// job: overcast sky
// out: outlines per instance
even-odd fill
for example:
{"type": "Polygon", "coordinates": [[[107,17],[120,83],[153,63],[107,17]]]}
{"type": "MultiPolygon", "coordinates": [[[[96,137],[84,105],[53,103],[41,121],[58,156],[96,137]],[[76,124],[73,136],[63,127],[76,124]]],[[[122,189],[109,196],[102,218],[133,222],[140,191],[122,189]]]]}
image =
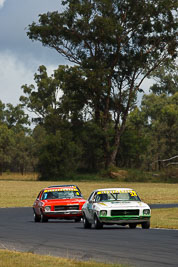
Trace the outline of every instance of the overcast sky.
{"type": "Polygon", "coordinates": [[[19,98],[23,92],[21,88],[22,84],[29,84],[34,83],[33,77],[39,66],[43,64],[47,67],[50,73],[59,65],[67,62],[61,57],[58,53],[47,47],[43,47],[40,42],[33,42],[27,37],[25,28],[34,21],[38,22],[38,15],[44,13],[57,10],[62,13],[61,0],[0,0],[0,100],[4,103],[11,103],[15,105],[19,103],[19,98]]]}
{"type": "MultiPolygon", "coordinates": [[[[40,42],[35,41],[33,42],[27,37],[25,28],[34,21],[38,22],[38,15],[44,13],[57,10],[62,13],[64,7],[61,4],[61,0],[0,0],[0,100],[4,103],[11,103],[15,105],[19,103],[19,98],[23,93],[21,86],[24,84],[29,84],[34,83],[33,77],[39,66],[44,64],[50,73],[59,66],[57,65],[68,63],[56,51],[46,47],[43,47],[40,42]]],[[[145,90],[149,87],[149,84],[147,81],[144,85],[145,90]]]]}

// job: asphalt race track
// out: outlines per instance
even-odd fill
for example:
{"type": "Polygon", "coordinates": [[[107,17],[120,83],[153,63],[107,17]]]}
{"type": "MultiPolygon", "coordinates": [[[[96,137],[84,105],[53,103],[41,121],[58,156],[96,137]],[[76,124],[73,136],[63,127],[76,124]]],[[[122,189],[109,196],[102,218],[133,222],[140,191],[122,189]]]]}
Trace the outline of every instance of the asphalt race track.
{"type": "Polygon", "coordinates": [[[150,229],[149,230],[140,228],[134,229],[129,229],[128,227],[110,226],[104,226],[103,230],[87,229],[83,229],[83,225],[82,222],[78,223],[71,221],[62,221],[54,220],[47,223],[35,223],[33,220],[33,215],[32,208],[0,208],[0,249],[5,248],[13,250],[23,251],[35,253],[75,258],[81,260],[92,260],[107,262],[130,263],[135,266],[144,267],[156,266],[154,267],[165,267],[178,266],[178,230],[150,229]]]}

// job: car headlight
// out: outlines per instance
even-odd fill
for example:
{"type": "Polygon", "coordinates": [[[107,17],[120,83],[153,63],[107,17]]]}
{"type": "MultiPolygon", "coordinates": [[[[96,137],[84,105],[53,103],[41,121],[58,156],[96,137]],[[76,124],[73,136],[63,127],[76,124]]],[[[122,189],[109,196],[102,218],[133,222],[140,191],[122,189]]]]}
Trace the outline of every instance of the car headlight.
{"type": "Polygon", "coordinates": [[[143,215],[150,215],[150,209],[144,209],[143,211],[143,215]]]}
{"type": "Polygon", "coordinates": [[[45,206],[45,212],[50,212],[51,211],[51,207],[49,206],[45,206]]]}
{"type": "Polygon", "coordinates": [[[101,216],[107,216],[107,211],[105,210],[101,210],[100,213],[101,216]]]}

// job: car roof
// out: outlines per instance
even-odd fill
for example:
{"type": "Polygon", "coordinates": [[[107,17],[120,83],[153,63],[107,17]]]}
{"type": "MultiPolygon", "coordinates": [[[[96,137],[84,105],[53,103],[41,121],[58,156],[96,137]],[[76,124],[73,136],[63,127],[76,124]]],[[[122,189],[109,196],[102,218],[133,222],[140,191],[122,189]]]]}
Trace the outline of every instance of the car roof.
{"type": "Polygon", "coordinates": [[[52,188],[65,187],[74,187],[79,188],[75,185],[70,185],[72,184],[68,185],[54,185],[46,187],[48,188],[52,188]]]}
{"type": "Polygon", "coordinates": [[[55,185],[49,186],[43,189],[44,190],[55,188],[71,188],[72,187],[77,189],[80,193],[81,195],[81,192],[78,186],[77,186],[73,184],[68,184],[70,185],[55,185]]]}
{"type": "Polygon", "coordinates": [[[117,191],[122,190],[129,190],[129,191],[134,189],[128,188],[101,188],[103,189],[98,189],[94,190],[94,192],[103,191],[110,191],[119,190],[117,191]]]}

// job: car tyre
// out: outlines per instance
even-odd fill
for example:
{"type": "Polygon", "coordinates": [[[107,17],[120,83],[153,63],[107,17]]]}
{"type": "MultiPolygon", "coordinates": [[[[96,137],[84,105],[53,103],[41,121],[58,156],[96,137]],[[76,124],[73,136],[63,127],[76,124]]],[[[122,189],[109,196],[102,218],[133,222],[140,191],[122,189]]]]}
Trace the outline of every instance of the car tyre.
{"type": "Polygon", "coordinates": [[[142,225],[142,229],[149,229],[150,227],[150,221],[145,221],[147,222],[143,222],[142,225]]]}
{"type": "Polygon", "coordinates": [[[91,227],[91,223],[89,223],[87,219],[85,213],[83,216],[83,225],[85,229],[90,229],[91,227]]]}
{"type": "Polygon", "coordinates": [[[40,222],[41,218],[41,217],[34,212],[34,222],[40,222]]]}
{"type": "Polygon", "coordinates": [[[103,224],[99,221],[97,216],[95,214],[94,221],[94,228],[97,229],[102,229],[103,228],[103,224]]]}
{"type": "Polygon", "coordinates": [[[48,222],[48,219],[42,212],[41,217],[41,221],[42,223],[47,222],[48,222]]]}
{"type": "Polygon", "coordinates": [[[80,216],[79,218],[75,218],[75,222],[80,222],[81,220],[80,216]]]}
{"type": "Polygon", "coordinates": [[[137,225],[136,223],[130,223],[129,225],[130,229],[135,229],[137,225]]]}

